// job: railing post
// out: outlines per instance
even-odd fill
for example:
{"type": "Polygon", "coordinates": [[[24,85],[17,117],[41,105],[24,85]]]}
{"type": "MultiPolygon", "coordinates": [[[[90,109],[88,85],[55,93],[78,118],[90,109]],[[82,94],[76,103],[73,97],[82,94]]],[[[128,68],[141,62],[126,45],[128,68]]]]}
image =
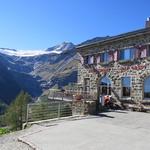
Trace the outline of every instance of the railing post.
{"type": "Polygon", "coordinates": [[[58,108],[58,118],[60,118],[60,109],[61,105],[60,107],[61,103],[59,101],[58,108]]]}
{"type": "Polygon", "coordinates": [[[64,92],[62,92],[62,102],[64,97],[64,92]]]}
{"type": "Polygon", "coordinates": [[[55,90],[53,93],[53,102],[54,100],[55,90]]]}
{"type": "Polygon", "coordinates": [[[27,108],[26,115],[26,124],[28,124],[29,114],[29,104],[27,104],[27,108]]]}

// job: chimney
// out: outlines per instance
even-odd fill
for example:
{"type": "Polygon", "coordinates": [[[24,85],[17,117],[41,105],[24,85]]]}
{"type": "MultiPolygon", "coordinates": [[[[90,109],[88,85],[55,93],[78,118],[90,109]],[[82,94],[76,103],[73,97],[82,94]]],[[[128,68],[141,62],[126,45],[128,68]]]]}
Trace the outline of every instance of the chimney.
{"type": "Polygon", "coordinates": [[[146,21],[145,26],[146,28],[150,27],[150,17],[148,17],[146,21]]]}

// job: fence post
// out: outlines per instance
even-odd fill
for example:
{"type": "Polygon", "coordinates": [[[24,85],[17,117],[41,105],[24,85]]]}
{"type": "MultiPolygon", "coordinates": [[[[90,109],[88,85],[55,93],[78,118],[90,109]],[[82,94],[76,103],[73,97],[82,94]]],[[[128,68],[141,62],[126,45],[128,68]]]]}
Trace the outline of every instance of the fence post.
{"type": "Polygon", "coordinates": [[[62,94],[62,100],[63,102],[64,95],[64,91],[62,94]]]}
{"type": "Polygon", "coordinates": [[[29,116],[28,117],[29,113],[29,104],[27,104],[26,114],[26,118],[25,118],[26,120],[25,124],[22,124],[22,129],[25,129],[28,124],[28,120],[29,116]]]}
{"type": "Polygon", "coordinates": [[[59,101],[58,108],[58,118],[60,118],[60,109],[61,103],[59,101]]]}
{"type": "Polygon", "coordinates": [[[85,115],[85,100],[83,98],[83,104],[82,106],[83,108],[82,107],[83,115],[85,115]]]}
{"type": "Polygon", "coordinates": [[[53,93],[53,102],[54,100],[55,90],[53,93]]]}

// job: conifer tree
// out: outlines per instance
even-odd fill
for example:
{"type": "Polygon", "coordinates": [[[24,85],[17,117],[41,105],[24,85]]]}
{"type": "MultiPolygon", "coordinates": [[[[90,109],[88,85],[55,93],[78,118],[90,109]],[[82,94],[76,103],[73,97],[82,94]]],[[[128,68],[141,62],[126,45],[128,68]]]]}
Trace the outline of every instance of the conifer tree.
{"type": "Polygon", "coordinates": [[[6,119],[7,125],[8,125],[14,130],[20,130],[22,128],[22,124],[26,121],[26,117],[27,107],[28,102],[30,102],[31,98],[28,94],[22,91],[21,91],[19,95],[16,98],[10,105],[7,110],[6,115],[6,119]]]}

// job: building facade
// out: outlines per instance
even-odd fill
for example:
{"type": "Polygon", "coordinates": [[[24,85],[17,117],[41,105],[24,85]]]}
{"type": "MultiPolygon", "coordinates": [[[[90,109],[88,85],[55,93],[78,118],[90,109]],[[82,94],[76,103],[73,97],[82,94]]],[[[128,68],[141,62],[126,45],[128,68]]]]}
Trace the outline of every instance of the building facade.
{"type": "Polygon", "coordinates": [[[92,44],[81,45],[77,47],[78,52],[81,57],[81,62],[78,68],[78,90],[82,92],[86,92],[92,95],[96,95],[97,99],[94,100],[99,101],[99,98],[103,96],[108,95],[117,100],[124,102],[129,102],[131,101],[145,103],[150,103],[150,26],[149,28],[150,23],[148,19],[146,22],[146,28],[126,33],[116,36],[108,38],[107,39],[91,43],[92,44]]]}

